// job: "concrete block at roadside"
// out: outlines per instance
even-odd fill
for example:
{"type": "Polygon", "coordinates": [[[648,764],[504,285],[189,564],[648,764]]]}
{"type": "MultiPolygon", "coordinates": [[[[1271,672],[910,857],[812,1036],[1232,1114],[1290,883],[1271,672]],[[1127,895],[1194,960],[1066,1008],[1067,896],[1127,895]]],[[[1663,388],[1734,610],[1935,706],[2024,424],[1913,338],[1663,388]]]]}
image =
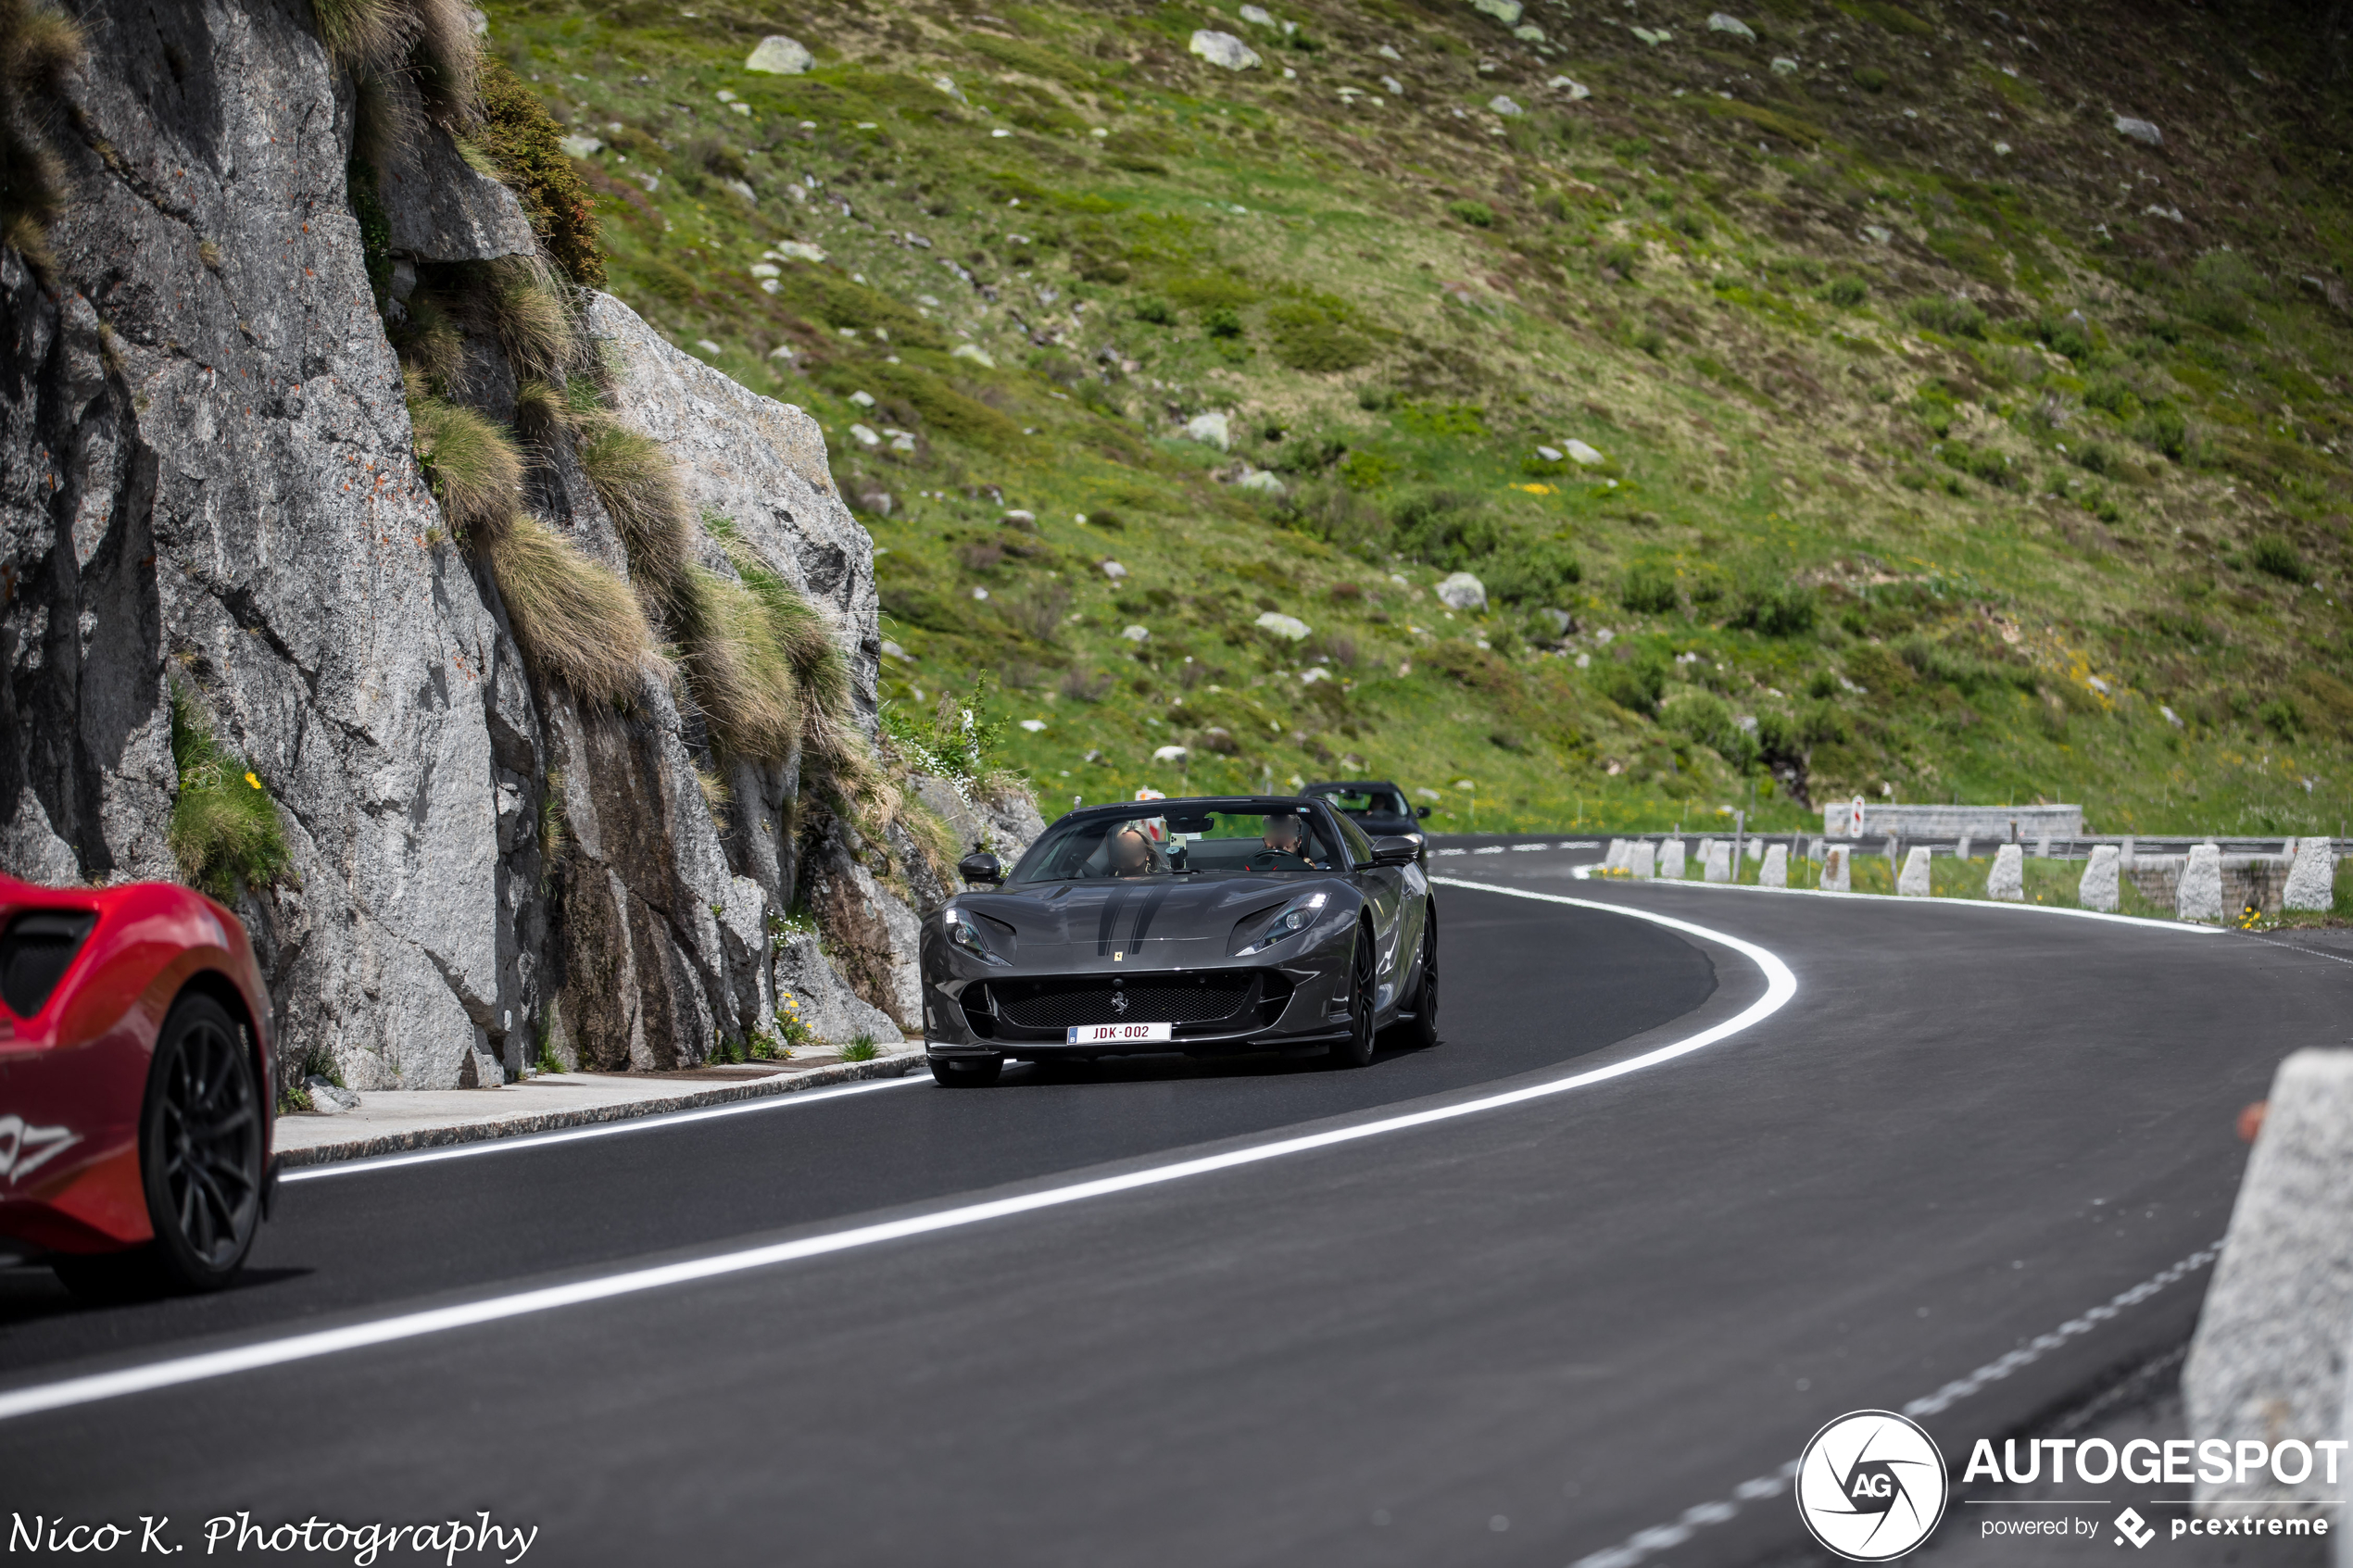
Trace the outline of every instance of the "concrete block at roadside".
{"type": "Polygon", "coordinates": [[[1679,838],[1668,838],[1660,847],[1657,866],[1657,875],[1663,879],[1681,880],[1686,877],[1685,848],[1683,841],[1679,838]]]}
{"type": "MultiPolygon", "coordinates": [[[[2246,1168],[2183,1374],[2184,1403],[2192,1438],[2311,1439],[2339,1436],[2345,1399],[2345,1359],[2349,1311],[2353,1311],[2353,1051],[2305,1049],[2289,1056],[2275,1075],[2262,1128],[2246,1168]]],[[[2317,1515],[2340,1491],[2316,1462],[2303,1483],[2282,1483],[2267,1469],[2220,1485],[2198,1481],[2195,1495],[2201,1504],[2287,1503],[2317,1515]]]]}
{"type": "Polygon", "coordinates": [[[2208,843],[2192,846],[2182,871],[2176,895],[2177,918],[2183,921],[2210,922],[2221,920],[2222,911],[2221,861],[2219,845],[2208,843]]]}
{"type": "Polygon", "coordinates": [[[1758,885],[1765,887],[1782,888],[1788,886],[1788,853],[1786,845],[1773,844],[1767,848],[1759,871],[1758,885]]]}
{"type": "Polygon", "coordinates": [[[2334,857],[2331,841],[2323,837],[2307,837],[2296,842],[2282,900],[2282,908],[2286,910],[2326,911],[2334,907],[2334,857]]]}
{"type": "Polygon", "coordinates": [[[1927,897],[1931,894],[1931,852],[1926,846],[1917,846],[1909,850],[1898,878],[1896,891],[1900,897],[1927,897]]]}
{"type": "Polygon", "coordinates": [[[2021,847],[2014,844],[2000,846],[1989,871],[1986,889],[1989,899],[2021,902],[2025,897],[2022,872],[2023,857],[2021,847]]]}
{"type": "Polygon", "coordinates": [[[1709,840],[1705,847],[1705,880],[1710,883],[1729,883],[1731,879],[1731,845],[1727,841],[1709,840]]]}
{"type": "Polygon", "coordinates": [[[2114,913],[2119,908],[2121,859],[2118,847],[2109,845],[2095,846],[2079,882],[2079,904],[2085,909],[2114,913]]]}
{"type": "Polygon", "coordinates": [[[1629,850],[1628,870],[1630,876],[1637,879],[1652,879],[1655,872],[1655,847],[1646,839],[1632,841],[1629,850]]]}
{"type": "Polygon", "coordinates": [[[1831,845],[1825,849],[1820,887],[1823,891],[1846,892],[1851,891],[1850,849],[1846,845],[1831,845]]]}

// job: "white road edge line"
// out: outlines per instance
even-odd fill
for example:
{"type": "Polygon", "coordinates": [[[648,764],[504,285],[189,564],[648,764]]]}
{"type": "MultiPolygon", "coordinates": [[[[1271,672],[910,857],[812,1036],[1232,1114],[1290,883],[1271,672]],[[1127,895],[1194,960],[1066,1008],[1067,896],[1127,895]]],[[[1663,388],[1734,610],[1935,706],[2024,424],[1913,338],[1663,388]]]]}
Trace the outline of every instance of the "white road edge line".
{"type": "MultiPolygon", "coordinates": [[[[2050,1351],[2216,1261],[2223,1246],[2218,1241],[2185,1257],[2166,1269],[1967,1375],[1902,1407],[1903,1414],[1916,1419],[1941,1411],[2042,1358],[2050,1351]]],[[[1576,1560],[1570,1568],[1632,1568],[1646,1558],[1684,1543],[1701,1527],[1726,1522],[1735,1516],[1743,1504],[1778,1495],[1796,1473],[1799,1461],[1791,1460],[1775,1472],[1739,1484],[1729,1498],[1692,1506],[1672,1523],[1642,1530],[1619,1544],[1576,1560]]]]}
{"type": "Polygon", "coordinates": [[[1528,1104],[1629,1075],[1671,1061],[1738,1035],[1781,1010],[1797,993],[1796,978],[1781,960],[1762,947],[1680,919],[1617,905],[1445,878],[1447,884],[1637,919],[1730,947],[1756,964],[1768,979],[1765,994],[1735,1016],[1691,1035],[1604,1067],[1454,1104],[939,1211],[673,1263],[91,1374],[0,1391],[0,1421],[109,1399],[711,1279],[1080,1203],[1528,1104]]]}
{"type": "MultiPolygon", "coordinates": [[[[1701,880],[1656,878],[1643,879],[1613,879],[1613,885],[1648,885],[1840,899],[1875,900],[1881,903],[1907,907],[1957,908],[2030,912],[2066,916],[2187,934],[2220,935],[2225,928],[2191,922],[2172,922],[2066,907],[1988,899],[1952,897],[1914,897],[1817,888],[1761,887],[1752,884],[1711,883],[1701,880]]],[[[1572,868],[1569,874],[1577,880],[1588,881],[1599,867],[1588,865],[1572,868]]]]}
{"type": "Polygon", "coordinates": [[[468,1142],[292,1168],[281,1173],[281,1185],[545,1147],[555,1144],[674,1127],[697,1122],[824,1102],[832,1098],[929,1081],[928,1075],[907,1073],[898,1077],[868,1080],[812,1090],[783,1091],[711,1107],[624,1118],[544,1132],[479,1139],[468,1142]]]}

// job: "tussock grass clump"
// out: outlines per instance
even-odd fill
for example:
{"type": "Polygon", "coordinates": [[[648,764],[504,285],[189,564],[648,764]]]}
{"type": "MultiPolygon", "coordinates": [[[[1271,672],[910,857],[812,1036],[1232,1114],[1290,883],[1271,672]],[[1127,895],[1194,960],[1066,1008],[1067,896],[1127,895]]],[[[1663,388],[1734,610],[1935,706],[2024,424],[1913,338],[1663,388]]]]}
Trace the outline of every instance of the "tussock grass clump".
{"type": "MultiPolygon", "coordinates": [[[[402,96],[396,83],[404,76],[411,82],[424,112],[448,129],[459,129],[478,118],[480,56],[463,0],[317,0],[314,9],[321,38],[332,59],[360,82],[364,95],[372,78],[377,109],[402,96]]],[[[391,124],[397,132],[406,113],[396,111],[391,124]]]]}
{"type": "Polygon", "coordinates": [[[85,49],[81,31],[69,16],[33,0],[0,0],[0,243],[15,248],[44,276],[51,265],[44,230],[64,207],[66,173],[50,140],[51,125],[62,102],[66,80],[78,66],[85,49]]]}
{"type": "Polygon", "coordinates": [[[473,124],[479,118],[481,57],[464,0],[405,0],[415,30],[409,61],[426,111],[447,129],[455,130],[473,124]]]}
{"type": "Polygon", "coordinates": [[[409,319],[396,339],[403,365],[414,375],[411,398],[425,391],[440,396],[455,389],[462,377],[465,353],[464,335],[440,296],[422,289],[412,295],[407,306],[409,319]]]}
{"type": "Polygon", "coordinates": [[[571,308],[543,267],[533,258],[510,258],[497,264],[487,293],[498,336],[518,376],[551,381],[560,377],[578,351],[571,308]]]}
{"type": "Polygon", "coordinates": [[[314,10],[319,34],[333,61],[357,73],[374,75],[396,66],[414,35],[414,21],[402,0],[315,0],[314,10]]]}
{"type": "Polygon", "coordinates": [[[576,458],[621,535],[635,575],[655,603],[668,612],[679,607],[685,588],[687,534],[683,495],[672,462],[657,442],[608,418],[599,418],[582,433],[575,449],[576,458]]]}
{"type": "Polygon", "coordinates": [[[712,517],[708,522],[741,576],[743,589],[759,604],[763,620],[762,635],[772,638],[790,676],[800,714],[800,739],[805,750],[828,767],[856,769],[872,765],[862,736],[850,716],[851,683],[849,666],[825,616],[783,579],[764,567],[724,518],[712,517]]]}
{"type": "Polygon", "coordinates": [[[629,585],[590,559],[542,520],[519,514],[491,536],[487,549],[490,564],[519,640],[542,675],[560,682],[584,700],[618,705],[631,701],[640,690],[646,670],[660,659],[654,633],[629,585]]]}
{"type": "Polygon", "coordinates": [[[469,535],[497,536],[505,527],[517,508],[522,475],[522,460],[508,433],[480,414],[433,396],[412,384],[409,403],[417,454],[451,529],[469,535]]]}
{"type": "Polygon", "coordinates": [[[166,838],[186,883],[225,901],[235,897],[241,885],[265,885],[284,875],[292,863],[275,805],[256,773],[219,742],[208,721],[192,697],[175,681],[171,689],[171,746],[179,785],[166,838]]]}
{"type": "Polygon", "coordinates": [[[702,523],[727,553],[736,574],[733,579],[691,561],[688,508],[673,465],[659,442],[624,427],[604,411],[575,408],[571,418],[582,432],[575,453],[622,536],[636,583],[681,648],[687,684],[723,750],[779,761],[799,747],[808,760],[831,774],[847,797],[866,806],[880,782],[849,710],[851,680],[826,618],[780,577],[764,567],[725,518],[710,513],[702,523]]]}
{"type": "Polygon", "coordinates": [[[516,425],[520,433],[535,442],[547,442],[569,426],[570,408],[562,387],[535,377],[526,377],[519,381],[515,394],[516,425]]]}
{"type": "Polygon", "coordinates": [[[691,564],[685,572],[693,624],[686,632],[686,672],[692,690],[723,749],[751,757],[782,759],[801,743],[804,710],[792,661],[760,596],[741,582],[691,564]]]}

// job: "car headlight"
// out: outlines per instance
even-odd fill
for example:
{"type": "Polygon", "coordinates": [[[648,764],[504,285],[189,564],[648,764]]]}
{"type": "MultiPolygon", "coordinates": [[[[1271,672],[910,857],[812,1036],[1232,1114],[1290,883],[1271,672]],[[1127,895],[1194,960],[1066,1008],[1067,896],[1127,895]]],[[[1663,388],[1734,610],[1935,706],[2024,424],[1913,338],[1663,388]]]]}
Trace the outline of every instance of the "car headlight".
{"type": "Polygon", "coordinates": [[[962,910],[950,908],[943,916],[945,933],[950,944],[985,963],[997,966],[1009,966],[1009,960],[999,955],[988,947],[977,923],[962,910]]]}
{"type": "Polygon", "coordinates": [[[1319,918],[1327,899],[1327,894],[1316,892],[1296,897],[1283,907],[1250,944],[1238,949],[1233,956],[1247,956],[1260,952],[1308,928],[1319,918]]]}

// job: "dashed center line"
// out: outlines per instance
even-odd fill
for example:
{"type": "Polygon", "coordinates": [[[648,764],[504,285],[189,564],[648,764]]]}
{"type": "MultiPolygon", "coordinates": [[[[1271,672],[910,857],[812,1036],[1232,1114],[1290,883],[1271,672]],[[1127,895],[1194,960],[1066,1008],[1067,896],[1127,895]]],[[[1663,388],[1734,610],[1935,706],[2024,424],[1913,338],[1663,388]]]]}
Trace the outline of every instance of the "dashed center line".
{"type": "MultiPolygon", "coordinates": [[[[1917,1419],[1940,1412],[2011,1374],[2211,1263],[2219,1257],[2222,1244],[2218,1242],[2191,1254],[2156,1274],[1966,1375],[1901,1407],[1903,1414],[1917,1419]]],[[[1741,1483],[1724,1499],[1694,1505],[1671,1523],[1639,1531],[1619,1544],[1576,1560],[1571,1568],[1628,1568],[1688,1541],[1698,1529],[1730,1521],[1744,1504],[1774,1497],[1787,1488],[1799,1465],[1793,1459],[1776,1471],[1741,1483]]]]}

